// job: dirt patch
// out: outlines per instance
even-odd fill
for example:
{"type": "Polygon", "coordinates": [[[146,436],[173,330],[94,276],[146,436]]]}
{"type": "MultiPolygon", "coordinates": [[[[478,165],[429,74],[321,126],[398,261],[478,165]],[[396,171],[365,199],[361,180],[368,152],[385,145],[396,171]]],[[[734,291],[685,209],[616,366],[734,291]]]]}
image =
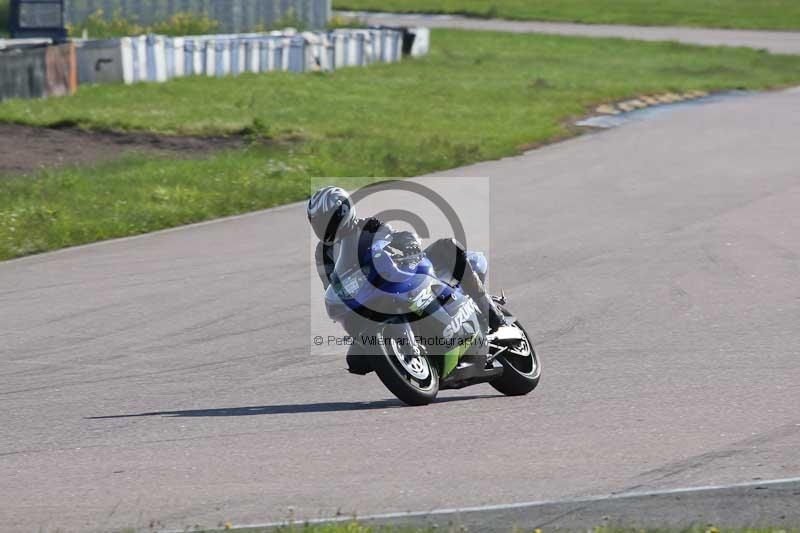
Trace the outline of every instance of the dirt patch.
{"type": "Polygon", "coordinates": [[[0,124],[0,175],[30,174],[40,169],[75,164],[91,164],[112,159],[129,152],[171,154],[189,157],[206,155],[212,151],[245,147],[249,141],[243,137],[190,137],[170,136],[146,133],[124,133],[80,130],[76,128],[42,128],[11,124],[0,124]]]}

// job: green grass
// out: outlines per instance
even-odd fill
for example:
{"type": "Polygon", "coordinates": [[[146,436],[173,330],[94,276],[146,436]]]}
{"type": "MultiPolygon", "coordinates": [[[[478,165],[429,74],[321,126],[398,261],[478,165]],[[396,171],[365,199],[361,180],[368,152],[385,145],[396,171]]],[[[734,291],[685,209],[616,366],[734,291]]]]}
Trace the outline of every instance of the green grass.
{"type": "Polygon", "coordinates": [[[334,0],[335,9],[406,12],[453,13],[481,17],[608,24],[658,25],[792,30],[800,28],[800,3],[796,0],[334,0]]]}
{"type": "Polygon", "coordinates": [[[605,101],[670,90],[774,87],[800,82],[800,57],[771,55],[747,49],[693,47],[674,43],[645,43],[620,40],[436,30],[430,56],[396,65],[380,65],[316,75],[267,74],[225,78],[188,78],[164,84],[110,85],[81,88],[76,96],[43,100],[16,100],[0,103],[0,120],[43,126],[72,124],[85,128],[149,131],[180,134],[241,134],[272,137],[274,145],[224,153],[198,160],[133,157],[91,168],[54,169],[29,178],[0,177],[0,259],[152,230],[262,208],[305,198],[309,176],[410,176],[518,153],[521,147],[573,134],[565,120],[583,115],[590,106],[605,101]]]}
{"type": "Polygon", "coordinates": [[[90,39],[100,39],[153,33],[170,36],[211,34],[217,32],[220,23],[204,15],[198,15],[187,12],[179,12],[166,19],[151,26],[142,26],[132,20],[121,17],[118,13],[106,18],[102,10],[93,12],[82,24],[74,27],[68,25],[69,35],[74,36],[81,36],[85,32],[90,39]]]}
{"type": "MultiPolygon", "coordinates": [[[[141,25],[134,19],[122,17],[119,13],[108,16],[101,9],[88,16],[86,20],[76,26],[68,26],[68,32],[70,36],[81,36],[85,32],[90,39],[101,39],[137,35],[152,33],[171,36],[216,34],[219,30],[220,23],[204,14],[196,14],[186,11],[175,13],[168,18],[148,26],[141,25]]],[[[305,28],[305,22],[294,14],[290,14],[275,21],[269,27],[262,24],[255,26],[252,31],[263,32],[291,27],[302,32],[305,28]]],[[[331,21],[335,23],[339,20],[335,17],[331,21]]]]}
{"type": "Polygon", "coordinates": [[[0,0],[0,38],[8,36],[9,31],[9,25],[10,9],[9,0],[0,0]]]}
{"type": "Polygon", "coordinates": [[[307,180],[286,178],[301,173],[303,169],[286,167],[286,154],[280,150],[278,162],[270,163],[271,149],[255,149],[221,153],[204,160],[169,161],[151,157],[131,156],[92,168],[76,168],[44,173],[32,180],[22,179],[0,180],[0,259],[120,236],[143,233],[159,229],[281,204],[302,197],[307,188],[307,180]]]}

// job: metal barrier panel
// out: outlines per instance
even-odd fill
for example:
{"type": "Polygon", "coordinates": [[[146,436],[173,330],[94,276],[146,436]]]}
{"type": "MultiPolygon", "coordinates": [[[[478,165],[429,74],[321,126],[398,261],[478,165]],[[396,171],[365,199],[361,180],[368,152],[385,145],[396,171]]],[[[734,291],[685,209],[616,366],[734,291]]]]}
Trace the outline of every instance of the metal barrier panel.
{"type": "Polygon", "coordinates": [[[274,47],[273,51],[274,53],[273,60],[274,70],[279,71],[286,70],[286,66],[288,62],[284,60],[284,53],[286,49],[284,44],[283,39],[276,39],[272,40],[274,47]]]}
{"type": "Polygon", "coordinates": [[[370,30],[369,33],[373,45],[370,58],[372,62],[380,62],[382,59],[382,30],[370,30]]]}
{"type": "Polygon", "coordinates": [[[140,70],[139,61],[140,57],[138,49],[139,47],[139,39],[134,37],[135,38],[130,38],[131,56],[131,72],[130,83],[134,83],[140,81],[140,75],[139,77],[140,70]]]}
{"type": "Polygon", "coordinates": [[[288,37],[280,38],[280,49],[281,53],[280,60],[280,69],[283,71],[289,71],[291,48],[292,48],[291,43],[292,39],[288,37]]]}
{"type": "Polygon", "coordinates": [[[248,39],[245,44],[247,72],[257,73],[262,71],[261,67],[260,44],[258,40],[254,39],[248,39]]]}
{"type": "Polygon", "coordinates": [[[182,77],[186,75],[185,70],[186,66],[185,61],[184,47],[185,41],[183,37],[176,37],[171,40],[171,53],[173,64],[173,71],[172,76],[177,77],[182,77]]]}
{"type": "Polygon", "coordinates": [[[196,51],[195,41],[187,39],[184,44],[184,75],[189,76],[194,75],[199,73],[195,71],[195,49],[196,51]]]}
{"type": "Polygon", "coordinates": [[[288,65],[288,70],[292,72],[304,72],[306,65],[306,40],[301,36],[296,36],[291,39],[290,45],[288,65]]]}
{"type": "Polygon", "coordinates": [[[157,81],[156,66],[155,36],[149,35],[146,38],[146,81],[157,81]]]}
{"type": "Polygon", "coordinates": [[[74,93],[77,88],[77,72],[75,46],[72,42],[65,44],[50,46],[45,49],[45,96],[62,96],[74,93]]]}
{"type": "Polygon", "coordinates": [[[214,43],[213,52],[214,50],[214,75],[221,76],[227,72],[225,72],[224,59],[225,43],[218,41],[214,43]]]}
{"type": "Polygon", "coordinates": [[[18,47],[0,51],[0,101],[10,98],[37,98],[47,96],[60,96],[75,93],[78,75],[75,48],[73,43],[59,45],[18,47]]]}
{"type": "Polygon", "coordinates": [[[45,96],[45,47],[35,47],[37,48],[16,49],[0,51],[0,101],[11,98],[37,98],[45,96]]]}
{"type": "Polygon", "coordinates": [[[363,66],[367,64],[366,53],[366,41],[364,33],[359,32],[355,36],[355,53],[356,55],[354,64],[358,66],[363,66]]]}
{"type": "Polygon", "coordinates": [[[235,76],[247,71],[246,52],[246,41],[242,38],[238,38],[233,42],[233,46],[235,49],[236,60],[235,67],[232,63],[232,72],[235,76]]]}
{"type": "Polygon", "coordinates": [[[208,76],[214,76],[216,69],[216,45],[215,41],[211,40],[205,42],[203,58],[204,60],[204,73],[208,76]]]}
{"type": "Polygon", "coordinates": [[[244,58],[242,72],[258,72],[258,65],[257,42],[249,39],[243,41],[244,51],[244,58]],[[254,56],[255,58],[255,66],[254,63],[254,56]]]}
{"type": "Polygon", "coordinates": [[[401,61],[402,57],[403,32],[399,31],[394,31],[393,34],[394,50],[394,54],[393,61],[398,62],[396,61],[401,61]]]}
{"type": "Polygon", "coordinates": [[[111,83],[124,81],[124,75],[122,53],[122,40],[87,41],[78,43],[76,50],[76,55],[78,71],[78,84],[111,83]]]}
{"type": "Polygon", "coordinates": [[[153,42],[155,59],[155,81],[160,82],[165,82],[168,78],[166,64],[166,53],[165,44],[168,39],[163,36],[156,36],[153,42]]]}
{"type": "Polygon", "coordinates": [[[348,65],[348,59],[349,37],[346,33],[342,32],[333,32],[334,54],[334,62],[335,68],[343,67],[348,65]]]}
{"type": "Polygon", "coordinates": [[[140,36],[138,37],[133,37],[130,39],[132,54],[132,83],[140,81],[144,81],[148,80],[147,44],[146,40],[146,36],[140,36]]]}
{"type": "Polygon", "coordinates": [[[260,40],[259,43],[258,49],[260,68],[260,72],[267,72],[273,70],[272,62],[274,57],[272,50],[271,41],[267,40],[260,40]]]}
{"type": "Polygon", "coordinates": [[[169,38],[164,39],[164,53],[165,61],[166,79],[171,79],[175,77],[175,63],[174,44],[174,40],[169,38]]]}
{"type": "Polygon", "coordinates": [[[326,53],[327,69],[333,71],[336,69],[336,52],[334,44],[329,37],[326,46],[326,53]]]}
{"type": "MultiPolygon", "coordinates": [[[[208,74],[207,69],[208,53],[209,55],[208,43],[204,42],[200,42],[196,41],[196,45],[195,56],[195,75],[199,75],[208,74]]],[[[213,47],[212,52],[213,54],[213,47]]]]}
{"type": "Polygon", "coordinates": [[[237,40],[232,40],[229,42],[230,50],[230,72],[228,72],[234,76],[240,74],[240,69],[239,44],[237,40]]]}

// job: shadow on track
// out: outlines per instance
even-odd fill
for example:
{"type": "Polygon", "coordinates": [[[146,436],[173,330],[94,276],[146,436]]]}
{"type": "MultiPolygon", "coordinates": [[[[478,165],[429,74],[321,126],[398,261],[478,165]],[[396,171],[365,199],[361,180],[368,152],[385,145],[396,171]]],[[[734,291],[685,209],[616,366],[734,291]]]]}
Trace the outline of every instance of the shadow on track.
{"type": "MultiPolygon", "coordinates": [[[[172,417],[220,417],[312,413],[402,408],[407,406],[398,400],[391,399],[372,402],[327,402],[303,404],[294,404],[204,409],[172,411],[158,411],[134,414],[113,415],[85,417],[89,420],[155,416],[172,417]]],[[[487,398],[502,397],[502,395],[470,395],[438,398],[432,405],[451,402],[487,398]]]]}

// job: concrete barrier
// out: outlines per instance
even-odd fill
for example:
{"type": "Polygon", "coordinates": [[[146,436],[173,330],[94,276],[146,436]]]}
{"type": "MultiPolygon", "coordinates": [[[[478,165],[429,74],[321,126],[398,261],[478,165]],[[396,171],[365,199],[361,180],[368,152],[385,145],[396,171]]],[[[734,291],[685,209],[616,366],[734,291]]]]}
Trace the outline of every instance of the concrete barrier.
{"type": "Polygon", "coordinates": [[[328,32],[297,32],[291,29],[281,32],[170,37],[159,35],[144,35],[97,41],[80,41],[58,46],[44,45],[9,48],[9,40],[2,43],[6,48],[0,48],[0,98],[20,97],[24,98],[72,93],[77,84],[122,82],[129,84],[141,82],[164,82],[173,78],[187,76],[235,76],[245,73],[331,71],[341,68],[367,65],[378,62],[392,63],[402,59],[406,33],[413,31],[416,36],[412,53],[420,56],[428,51],[428,33],[423,29],[411,29],[378,27],[367,29],[339,29],[328,32]]]}

